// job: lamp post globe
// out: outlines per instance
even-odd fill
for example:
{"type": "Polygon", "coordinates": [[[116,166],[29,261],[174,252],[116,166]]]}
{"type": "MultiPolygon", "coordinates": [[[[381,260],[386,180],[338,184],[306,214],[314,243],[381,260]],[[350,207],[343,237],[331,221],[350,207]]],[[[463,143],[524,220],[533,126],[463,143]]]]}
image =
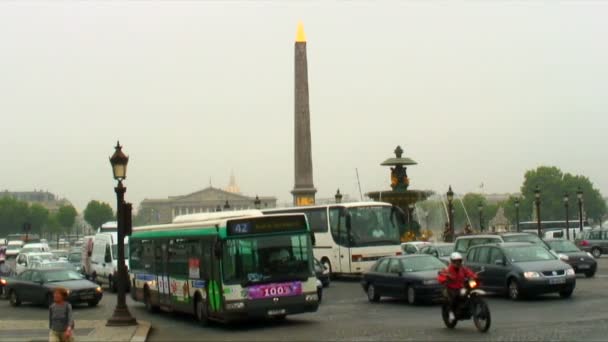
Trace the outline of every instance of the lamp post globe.
{"type": "Polygon", "coordinates": [[[118,141],[116,147],[115,145],[115,150],[114,154],[110,157],[110,161],[112,168],[114,179],[120,181],[126,179],[127,168],[129,157],[122,152],[122,147],[118,141]]]}
{"type": "Polygon", "coordinates": [[[339,189],[337,189],[337,191],[335,195],[335,203],[338,204],[342,202],[343,195],[341,194],[339,189]]]}
{"type": "Polygon", "coordinates": [[[447,195],[448,202],[452,202],[454,197],[454,191],[453,193],[452,189],[450,184],[449,189],[446,195],[447,195]]]}

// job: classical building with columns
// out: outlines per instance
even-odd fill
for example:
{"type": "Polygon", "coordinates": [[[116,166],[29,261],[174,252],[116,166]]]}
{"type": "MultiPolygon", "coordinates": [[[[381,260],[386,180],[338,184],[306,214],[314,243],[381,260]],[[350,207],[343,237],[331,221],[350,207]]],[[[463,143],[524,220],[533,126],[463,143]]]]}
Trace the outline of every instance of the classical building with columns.
{"type": "MultiPolygon", "coordinates": [[[[145,199],[141,202],[138,213],[138,222],[145,225],[170,223],[177,216],[187,214],[211,212],[230,210],[237,210],[254,209],[256,197],[251,197],[243,195],[237,192],[238,188],[231,177],[231,183],[227,189],[228,191],[212,187],[211,186],[196,192],[190,194],[179,196],[171,196],[165,199],[145,199]]],[[[260,209],[276,207],[277,200],[275,197],[259,196],[260,209]]]]}

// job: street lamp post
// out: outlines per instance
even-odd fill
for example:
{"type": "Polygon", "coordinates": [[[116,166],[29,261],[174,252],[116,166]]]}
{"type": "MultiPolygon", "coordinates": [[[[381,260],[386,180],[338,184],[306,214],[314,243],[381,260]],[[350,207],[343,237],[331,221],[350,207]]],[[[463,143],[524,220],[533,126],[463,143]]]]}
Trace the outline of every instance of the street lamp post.
{"type": "Polygon", "coordinates": [[[254,201],[254,205],[255,209],[261,209],[261,201],[258,196],[257,194],[254,201]]]}
{"type": "Polygon", "coordinates": [[[565,194],[564,192],[563,202],[564,200],[565,212],[566,230],[567,240],[570,240],[569,227],[569,196],[567,192],[565,194]]]}
{"type": "Polygon", "coordinates": [[[126,189],[122,182],[126,177],[126,173],[129,157],[122,152],[122,146],[117,142],[114,153],[110,158],[114,177],[118,182],[115,192],[117,196],[117,249],[118,255],[117,266],[118,270],[117,295],[117,304],[111,318],[109,318],[106,324],[108,326],[125,326],[136,325],[137,321],[130,313],[126,304],[126,287],[127,275],[125,261],[124,240],[126,229],[123,215],[126,205],[124,200],[124,196],[126,189]]]}
{"type": "Polygon", "coordinates": [[[414,208],[414,204],[412,203],[411,202],[408,206],[408,228],[411,233],[412,230],[413,214],[414,208]]]}
{"type": "Polygon", "coordinates": [[[483,205],[480,201],[478,204],[479,218],[480,233],[484,231],[483,220],[483,205]]]}
{"type": "Polygon", "coordinates": [[[337,189],[337,191],[335,195],[335,202],[336,204],[340,204],[342,201],[343,195],[341,194],[339,189],[337,189]]]}
{"type": "Polygon", "coordinates": [[[583,216],[582,212],[583,202],[583,192],[581,188],[579,187],[578,186],[577,197],[578,201],[579,217],[579,231],[582,232],[583,230],[583,216]]]}
{"type": "Polygon", "coordinates": [[[451,242],[453,241],[454,233],[453,212],[453,202],[454,194],[450,185],[447,193],[448,207],[448,217],[449,231],[449,235],[446,240],[446,242],[451,242]]]}
{"type": "Polygon", "coordinates": [[[540,238],[542,238],[541,218],[540,213],[540,205],[541,201],[540,200],[540,196],[541,192],[539,186],[537,185],[534,191],[535,199],[536,210],[537,222],[537,233],[540,238]]]}
{"type": "Polygon", "coordinates": [[[519,217],[519,208],[520,202],[519,198],[516,198],[514,202],[515,207],[516,211],[516,228],[517,232],[520,232],[519,217]]]}

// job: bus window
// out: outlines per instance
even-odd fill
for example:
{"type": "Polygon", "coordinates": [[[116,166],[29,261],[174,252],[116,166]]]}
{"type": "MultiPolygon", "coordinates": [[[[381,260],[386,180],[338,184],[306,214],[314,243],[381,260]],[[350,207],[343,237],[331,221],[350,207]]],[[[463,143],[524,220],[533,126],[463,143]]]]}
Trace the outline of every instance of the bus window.
{"type": "Polygon", "coordinates": [[[320,233],[321,232],[327,232],[328,230],[327,219],[326,208],[317,209],[304,211],[303,211],[307,217],[308,223],[310,227],[311,231],[320,233]]]}
{"type": "Polygon", "coordinates": [[[168,258],[167,262],[169,275],[185,277],[188,277],[188,261],[186,247],[186,239],[170,239],[168,247],[168,258]]]}
{"type": "Polygon", "coordinates": [[[345,220],[343,215],[344,209],[342,208],[330,208],[329,211],[331,232],[334,240],[337,243],[344,246],[348,246],[347,231],[345,224],[344,225],[345,220]]]}
{"type": "Polygon", "coordinates": [[[142,267],[142,258],[143,250],[142,241],[140,240],[135,240],[128,244],[128,246],[131,250],[130,255],[130,265],[131,269],[135,270],[143,268],[142,267]]]}
{"type": "Polygon", "coordinates": [[[143,268],[151,270],[154,263],[154,244],[152,240],[143,240],[142,239],[141,244],[143,248],[141,259],[142,259],[141,264],[143,268]]]}

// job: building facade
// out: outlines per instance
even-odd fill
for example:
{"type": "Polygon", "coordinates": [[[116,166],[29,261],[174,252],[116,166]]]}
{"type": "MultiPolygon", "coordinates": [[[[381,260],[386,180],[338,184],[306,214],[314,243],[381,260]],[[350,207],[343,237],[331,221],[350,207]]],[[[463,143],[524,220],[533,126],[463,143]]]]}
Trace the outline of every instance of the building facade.
{"type": "MultiPolygon", "coordinates": [[[[250,197],[235,192],[231,192],[216,188],[210,186],[204,189],[190,194],[179,196],[172,196],[165,199],[145,199],[141,202],[138,213],[139,223],[145,225],[170,223],[176,216],[188,214],[211,212],[230,210],[237,210],[254,209],[256,197],[250,197]]],[[[275,197],[259,196],[260,209],[276,207],[277,200],[275,197]]]]}
{"type": "Polygon", "coordinates": [[[17,192],[5,190],[0,193],[0,198],[6,197],[10,197],[15,199],[19,201],[26,202],[30,205],[34,204],[38,204],[42,206],[51,212],[57,212],[61,206],[72,205],[69,201],[65,199],[60,199],[54,194],[50,192],[46,191],[39,190],[29,191],[21,191],[17,192]]]}

